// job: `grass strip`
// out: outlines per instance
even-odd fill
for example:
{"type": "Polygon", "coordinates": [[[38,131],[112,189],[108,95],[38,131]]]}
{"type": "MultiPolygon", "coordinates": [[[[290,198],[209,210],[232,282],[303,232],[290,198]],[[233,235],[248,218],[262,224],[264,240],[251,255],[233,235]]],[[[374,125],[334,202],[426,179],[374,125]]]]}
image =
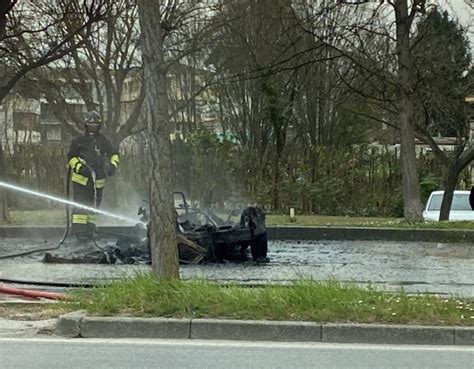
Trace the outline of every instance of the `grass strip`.
{"type": "Polygon", "coordinates": [[[99,288],[81,291],[75,294],[73,302],[65,303],[70,310],[84,309],[93,315],[107,316],[118,315],[148,317],[172,317],[281,320],[327,322],[387,323],[474,326],[474,301],[465,299],[449,298],[440,298],[430,295],[409,295],[402,291],[394,294],[385,293],[370,287],[364,288],[349,284],[342,284],[336,281],[319,282],[312,280],[301,280],[289,286],[273,285],[251,288],[234,285],[225,286],[202,280],[163,282],[158,282],[149,274],[140,274],[132,278],[124,279],[99,288]]]}
{"type": "Polygon", "coordinates": [[[267,225],[272,226],[312,226],[335,227],[363,227],[386,228],[426,229],[441,229],[464,230],[474,230],[474,222],[466,221],[447,221],[437,222],[431,221],[409,222],[401,218],[385,218],[363,217],[326,216],[310,215],[299,215],[292,219],[287,215],[269,214],[267,217],[267,225]]]}

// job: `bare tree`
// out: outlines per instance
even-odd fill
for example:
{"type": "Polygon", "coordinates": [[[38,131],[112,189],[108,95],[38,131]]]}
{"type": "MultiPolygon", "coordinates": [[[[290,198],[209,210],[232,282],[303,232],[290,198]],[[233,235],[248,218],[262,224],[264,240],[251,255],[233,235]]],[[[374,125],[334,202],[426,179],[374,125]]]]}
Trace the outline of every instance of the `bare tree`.
{"type": "Polygon", "coordinates": [[[288,132],[290,128],[297,125],[296,106],[299,100],[304,98],[302,92],[307,81],[302,75],[306,72],[295,67],[296,59],[287,61],[306,47],[304,35],[297,26],[297,20],[292,11],[291,2],[284,0],[277,1],[259,1],[224,2],[214,17],[224,23],[220,31],[221,37],[214,47],[211,59],[216,67],[220,78],[214,87],[219,96],[221,115],[227,129],[231,130],[239,139],[242,145],[241,149],[244,153],[246,170],[248,170],[247,181],[248,192],[255,196],[264,176],[271,176],[272,180],[271,196],[273,209],[279,210],[283,173],[283,160],[288,149],[288,132]]]}
{"type": "MultiPolygon", "coordinates": [[[[18,85],[27,74],[50,63],[60,59],[80,46],[91,33],[95,24],[103,18],[103,0],[86,0],[74,3],[64,0],[47,1],[45,0],[20,2],[16,0],[1,1],[0,8],[0,104],[14,87],[18,85]],[[74,26],[62,37],[50,31],[61,21],[71,17],[75,19],[74,26]],[[83,39],[78,39],[80,34],[83,39]]],[[[5,195],[2,190],[0,194],[0,220],[8,220],[8,212],[5,195]]],[[[4,177],[5,165],[2,144],[0,139],[0,178],[4,177]]]]}
{"type": "Polygon", "coordinates": [[[150,194],[150,238],[152,250],[152,265],[155,276],[159,279],[179,279],[179,269],[176,242],[176,217],[174,205],[173,161],[171,147],[170,135],[175,127],[172,126],[171,119],[175,110],[181,107],[171,107],[169,98],[170,82],[168,76],[171,67],[175,65],[181,60],[198,52],[205,35],[208,31],[206,15],[208,11],[207,1],[172,1],[138,0],[138,9],[141,32],[141,48],[143,63],[146,96],[147,128],[149,143],[149,159],[151,167],[150,194]]]}
{"type": "Polygon", "coordinates": [[[170,139],[171,127],[168,118],[168,82],[166,76],[167,69],[164,54],[164,33],[161,22],[163,11],[163,2],[154,0],[138,0],[138,7],[140,20],[145,81],[149,141],[150,139],[149,156],[151,167],[150,196],[150,236],[153,273],[159,279],[179,279],[179,267],[176,243],[176,222],[173,195],[171,145],[170,139]]]}
{"type": "MultiPolygon", "coordinates": [[[[69,58],[51,66],[50,70],[42,76],[43,93],[57,116],[69,131],[79,133],[82,129],[82,117],[67,101],[67,91],[72,88],[85,104],[88,110],[98,110],[104,118],[104,132],[118,146],[126,137],[144,130],[145,126],[140,124],[139,116],[144,98],[144,91],[141,81],[141,61],[139,60],[138,43],[139,33],[137,8],[135,4],[126,0],[118,1],[105,0],[104,4],[106,16],[99,26],[91,35],[84,39],[81,47],[72,51],[69,58]]],[[[68,22],[60,25],[58,32],[67,33],[72,26],[70,19],[68,22]]]]}
{"type": "Polygon", "coordinates": [[[396,32],[396,40],[398,68],[398,78],[399,86],[398,91],[399,101],[399,118],[402,174],[404,206],[404,215],[407,220],[422,220],[422,206],[420,198],[420,194],[419,179],[416,167],[415,134],[415,113],[413,103],[416,77],[414,71],[411,40],[411,28],[416,14],[420,12],[424,12],[424,0],[414,0],[410,10],[407,0],[397,0],[394,2],[389,2],[393,7],[395,12],[396,32]]]}
{"type": "Polygon", "coordinates": [[[99,0],[70,2],[65,0],[50,1],[42,0],[40,1],[26,1],[21,3],[14,1],[7,2],[6,7],[0,15],[1,23],[5,24],[1,34],[0,42],[1,46],[0,51],[1,64],[0,79],[0,104],[17,83],[29,72],[60,59],[83,44],[85,39],[91,35],[94,25],[103,18],[104,0],[99,0]],[[71,18],[75,19],[74,26],[65,34],[61,36],[50,31],[60,22],[71,18]]]}
{"type": "Polygon", "coordinates": [[[4,38],[5,36],[7,23],[7,19],[8,15],[16,4],[18,0],[4,0],[0,5],[0,40],[4,38]]]}
{"type": "MultiPolygon", "coordinates": [[[[4,189],[0,189],[0,221],[6,222],[10,222],[10,217],[8,209],[8,205],[6,195],[6,193],[4,189]]],[[[5,160],[1,141],[0,143],[0,180],[3,177],[6,169],[5,166],[5,160]]]]}
{"type": "MultiPolygon", "coordinates": [[[[396,116],[401,148],[400,163],[401,161],[404,208],[404,215],[407,220],[422,220],[422,210],[418,174],[416,166],[415,137],[415,127],[416,113],[413,105],[416,79],[412,51],[413,23],[416,16],[424,13],[425,0],[415,0],[409,5],[408,0],[380,1],[371,12],[365,7],[355,9],[355,20],[341,22],[334,31],[337,42],[328,39],[324,33],[312,31],[309,27],[302,26],[322,43],[333,49],[335,58],[344,58],[352,68],[362,70],[366,77],[360,89],[360,79],[357,80],[359,88],[355,89],[350,80],[346,78],[345,82],[348,87],[359,93],[362,97],[369,98],[379,107],[387,108],[393,101],[387,102],[387,97],[396,99],[396,116]],[[385,44],[389,46],[388,52],[395,57],[396,64],[389,69],[379,61],[383,56],[383,49],[374,48],[372,44],[364,34],[370,34],[372,38],[385,37],[385,44]],[[389,22],[385,11],[391,7],[396,19],[393,23],[389,22]],[[372,95],[370,89],[375,90],[378,95],[372,95]],[[379,17],[384,18],[384,22],[378,22],[379,17]],[[379,87],[373,82],[378,81],[379,87]]],[[[316,21],[340,7],[345,7],[352,5],[358,6],[366,2],[341,1],[317,13],[316,21]]],[[[355,75],[350,71],[348,74],[352,79],[355,75]]],[[[345,74],[337,72],[341,77],[345,74]]]]}
{"type": "MultiPolygon", "coordinates": [[[[460,29],[445,17],[442,21],[437,8],[433,8],[426,16],[424,0],[413,1],[410,7],[407,1],[387,1],[395,12],[395,38],[391,36],[390,29],[379,27],[375,33],[366,23],[359,29],[371,32],[372,36],[387,40],[387,45],[393,42],[397,58],[397,65],[390,65],[391,53],[388,47],[384,53],[381,44],[371,52],[365,43],[361,43],[361,58],[355,62],[362,72],[362,83],[357,84],[357,92],[362,98],[371,100],[373,105],[383,109],[392,121],[384,119],[384,123],[391,125],[400,131],[401,157],[405,213],[406,219],[420,219],[410,216],[416,209],[412,194],[419,193],[418,176],[416,175],[414,137],[429,145],[444,169],[444,195],[440,213],[440,220],[448,220],[454,190],[461,172],[474,158],[468,135],[468,123],[464,114],[463,100],[470,86],[470,81],[463,75],[468,72],[470,61],[462,29],[460,29]],[[432,136],[442,131],[456,137],[455,149],[451,154],[442,150],[432,136]],[[414,18],[421,13],[421,19],[418,29],[413,31],[414,18]],[[419,27],[429,18],[437,24],[430,27],[419,27]],[[411,207],[408,215],[407,204],[411,207]]],[[[356,85],[344,78],[353,90],[356,85]]],[[[355,59],[351,54],[351,61],[355,59]]]]}
{"type": "Polygon", "coordinates": [[[444,196],[441,206],[439,220],[448,220],[454,191],[457,185],[461,171],[474,160],[474,148],[470,135],[469,116],[466,112],[465,98],[473,87],[473,79],[471,67],[472,59],[469,43],[465,30],[447,12],[443,12],[438,8],[432,8],[419,24],[415,38],[416,47],[414,51],[417,82],[415,106],[418,113],[418,118],[416,122],[416,132],[419,139],[430,146],[435,156],[444,168],[444,196]],[[444,151],[433,137],[437,135],[455,137],[455,149],[451,152],[444,151]]]}

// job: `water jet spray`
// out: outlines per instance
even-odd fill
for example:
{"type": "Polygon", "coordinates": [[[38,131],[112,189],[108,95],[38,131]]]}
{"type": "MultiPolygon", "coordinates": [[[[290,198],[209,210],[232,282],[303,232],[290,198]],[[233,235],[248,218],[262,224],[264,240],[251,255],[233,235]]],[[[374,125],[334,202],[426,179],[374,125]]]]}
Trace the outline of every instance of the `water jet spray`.
{"type": "Polygon", "coordinates": [[[0,181],[0,186],[8,189],[34,196],[46,199],[59,203],[72,206],[83,209],[88,211],[124,221],[136,224],[137,223],[142,223],[141,221],[105,211],[88,206],[66,199],[44,193],[36,191],[23,187],[11,184],[6,182],[0,181]]]}

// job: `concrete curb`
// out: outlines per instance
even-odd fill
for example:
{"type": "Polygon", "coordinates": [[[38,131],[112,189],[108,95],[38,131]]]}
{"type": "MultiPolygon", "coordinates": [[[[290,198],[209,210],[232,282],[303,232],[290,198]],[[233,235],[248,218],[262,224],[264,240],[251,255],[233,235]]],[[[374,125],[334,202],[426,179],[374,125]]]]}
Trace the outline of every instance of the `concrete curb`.
{"type": "Polygon", "coordinates": [[[159,338],[182,339],[189,338],[190,333],[191,319],[175,319],[153,318],[103,317],[84,317],[80,322],[80,336],[86,338],[159,338]]]}
{"type": "Polygon", "coordinates": [[[55,329],[55,334],[66,337],[81,337],[81,324],[82,320],[86,315],[86,311],[77,311],[71,313],[60,316],[57,321],[55,329]]]}
{"type": "Polygon", "coordinates": [[[293,341],[316,342],[321,342],[322,333],[320,324],[308,322],[255,321],[235,320],[197,319],[191,321],[190,339],[208,339],[239,340],[262,341],[293,341]]]}
{"type": "Polygon", "coordinates": [[[455,327],[447,327],[400,325],[360,324],[328,324],[323,326],[323,332],[324,342],[353,343],[367,343],[374,344],[378,343],[385,344],[409,344],[432,345],[451,345],[455,344],[455,327]]]}
{"type": "Polygon", "coordinates": [[[102,338],[159,338],[268,341],[303,342],[357,343],[380,344],[454,345],[474,345],[474,327],[449,327],[406,325],[359,324],[322,324],[310,322],[226,320],[212,319],[183,319],[112,317],[87,317],[84,312],[81,311],[59,316],[54,334],[67,337],[102,338]]]}

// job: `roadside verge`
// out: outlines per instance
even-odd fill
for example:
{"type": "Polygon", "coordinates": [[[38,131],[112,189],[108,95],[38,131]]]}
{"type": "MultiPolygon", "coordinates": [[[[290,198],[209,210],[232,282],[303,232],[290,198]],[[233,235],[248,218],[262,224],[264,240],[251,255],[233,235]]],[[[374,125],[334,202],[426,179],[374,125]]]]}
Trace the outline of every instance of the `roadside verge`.
{"type": "Polygon", "coordinates": [[[355,324],[336,324],[332,323],[324,324],[309,322],[235,320],[171,318],[94,317],[86,315],[83,310],[63,315],[58,318],[55,333],[60,336],[69,337],[98,338],[151,338],[233,340],[264,341],[347,343],[390,344],[447,345],[474,345],[474,327],[460,327],[456,326],[446,327],[411,325],[355,324]]]}

